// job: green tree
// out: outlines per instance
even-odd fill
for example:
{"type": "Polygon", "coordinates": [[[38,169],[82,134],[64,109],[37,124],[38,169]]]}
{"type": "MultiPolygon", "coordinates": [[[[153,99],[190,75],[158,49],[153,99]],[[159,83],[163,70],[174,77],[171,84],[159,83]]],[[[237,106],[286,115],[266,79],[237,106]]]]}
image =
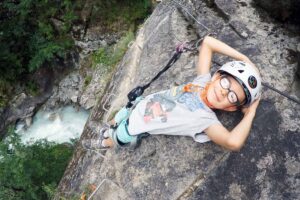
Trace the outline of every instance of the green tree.
{"type": "Polygon", "coordinates": [[[27,146],[21,143],[19,137],[16,135],[12,135],[9,140],[0,142],[0,199],[28,200],[41,199],[49,199],[49,192],[55,188],[59,182],[72,155],[73,149],[73,145],[59,144],[55,144],[44,140],[36,142],[33,145],[27,146]]]}
{"type": "Polygon", "coordinates": [[[109,0],[111,1],[103,0],[95,0],[94,11],[92,16],[92,20],[96,21],[101,24],[102,29],[106,32],[127,31],[130,27],[135,26],[139,24],[151,13],[152,5],[151,0],[109,0]]]}
{"type": "Polygon", "coordinates": [[[76,5],[75,0],[44,0],[40,1],[30,0],[2,0],[0,3],[0,107],[5,106],[8,101],[10,94],[13,90],[11,85],[14,85],[15,81],[22,80],[23,75],[32,72],[41,66],[46,62],[51,62],[56,57],[63,58],[68,51],[73,45],[73,41],[69,33],[72,23],[76,18],[74,9],[76,5]]]}
{"type": "Polygon", "coordinates": [[[72,40],[68,33],[70,29],[72,21],[76,18],[73,11],[74,7],[72,0],[61,0],[57,1],[49,0],[38,1],[30,0],[5,0],[0,3],[0,78],[7,80],[15,80],[20,74],[33,71],[42,65],[45,61],[50,61],[56,56],[62,57],[64,54],[66,49],[69,49],[72,45],[72,40]],[[55,22],[59,22],[62,26],[55,26],[55,22]]]}

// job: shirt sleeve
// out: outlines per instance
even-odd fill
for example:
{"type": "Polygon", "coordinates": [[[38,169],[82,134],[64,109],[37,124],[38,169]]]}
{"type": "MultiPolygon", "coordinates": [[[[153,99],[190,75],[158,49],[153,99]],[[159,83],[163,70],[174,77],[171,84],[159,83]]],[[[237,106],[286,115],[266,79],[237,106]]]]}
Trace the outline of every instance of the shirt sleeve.
{"type": "MultiPolygon", "coordinates": [[[[203,131],[199,133],[197,133],[194,135],[194,139],[196,142],[203,143],[210,141],[212,140],[206,135],[207,134],[203,131]]],[[[214,124],[221,124],[221,122],[217,119],[213,120],[209,123],[210,124],[206,126],[204,130],[210,126],[214,124]]]]}
{"type": "Polygon", "coordinates": [[[211,80],[211,76],[208,72],[207,74],[199,75],[194,79],[192,83],[194,84],[201,85],[199,86],[204,87],[206,84],[207,83],[211,80]]]}

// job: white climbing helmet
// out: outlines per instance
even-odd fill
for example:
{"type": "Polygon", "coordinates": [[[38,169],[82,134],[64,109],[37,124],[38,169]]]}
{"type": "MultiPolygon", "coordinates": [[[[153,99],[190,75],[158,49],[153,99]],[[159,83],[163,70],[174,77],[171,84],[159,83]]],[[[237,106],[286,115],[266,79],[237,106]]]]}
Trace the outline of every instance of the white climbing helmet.
{"type": "Polygon", "coordinates": [[[261,89],[261,78],[259,73],[253,66],[248,63],[241,61],[234,61],[224,64],[219,70],[218,68],[217,72],[224,72],[229,74],[235,78],[242,86],[244,90],[246,97],[246,101],[244,105],[246,106],[249,105],[257,99],[259,98],[261,89]]]}

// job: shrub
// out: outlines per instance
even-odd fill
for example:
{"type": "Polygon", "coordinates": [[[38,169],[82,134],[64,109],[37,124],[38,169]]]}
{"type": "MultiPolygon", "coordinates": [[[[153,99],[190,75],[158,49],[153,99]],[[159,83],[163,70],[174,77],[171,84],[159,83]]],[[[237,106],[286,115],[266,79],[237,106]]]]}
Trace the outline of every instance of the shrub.
{"type": "Polygon", "coordinates": [[[55,144],[44,140],[36,142],[33,145],[27,146],[20,142],[20,138],[16,135],[12,135],[9,140],[0,142],[0,195],[1,199],[27,200],[42,199],[49,199],[53,194],[54,189],[58,184],[72,155],[73,149],[73,145],[55,144]]]}
{"type": "Polygon", "coordinates": [[[56,56],[62,57],[64,54],[66,49],[72,48],[72,40],[68,35],[72,21],[76,18],[73,11],[74,7],[72,0],[52,1],[44,1],[24,0],[20,1],[8,0],[3,0],[0,4],[1,8],[0,13],[0,78],[3,79],[12,81],[16,79],[20,74],[33,71],[41,66],[44,62],[49,61],[56,56]],[[59,29],[55,26],[54,19],[62,24],[59,29]]]}
{"type": "Polygon", "coordinates": [[[139,24],[143,20],[148,16],[151,12],[152,7],[151,0],[109,0],[111,1],[103,0],[98,0],[95,4],[94,8],[95,12],[93,12],[92,19],[94,21],[100,22],[103,28],[103,31],[108,32],[114,32],[122,30],[127,31],[133,25],[139,24]]]}
{"type": "Polygon", "coordinates": [[[93,54],[93,64],[94,68],[98,63],[100,63],[109,68],[114,67],[122,58],[126,52],[127,48],[128,50],[128,45],[134,38],[134,34],[132,31],[128,31],[126,35],[121,38],[115,45],[109,47],[103,48],[104,47],[101,48],[93,54]]]}

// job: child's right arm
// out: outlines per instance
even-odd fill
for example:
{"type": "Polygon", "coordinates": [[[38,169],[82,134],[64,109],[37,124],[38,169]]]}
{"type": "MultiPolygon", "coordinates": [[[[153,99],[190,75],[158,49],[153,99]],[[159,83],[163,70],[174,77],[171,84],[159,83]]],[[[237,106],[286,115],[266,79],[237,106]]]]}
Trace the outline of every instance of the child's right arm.
{"type": "Polygon", "coordinates": [[[250,131],[252,124],[253,119],[254,119],[259,102],[259,99],[252,104],[248,107],[242,109],[244,116],[242,120],[240,122],[232,131],[228,131],[223,125],[219,124],[213,125],[209,127],[205,130],[205,132],[212,141],[228,149],[233,151],[237,151],[241,149],[245,142],[250,132],[250,131]]]}

